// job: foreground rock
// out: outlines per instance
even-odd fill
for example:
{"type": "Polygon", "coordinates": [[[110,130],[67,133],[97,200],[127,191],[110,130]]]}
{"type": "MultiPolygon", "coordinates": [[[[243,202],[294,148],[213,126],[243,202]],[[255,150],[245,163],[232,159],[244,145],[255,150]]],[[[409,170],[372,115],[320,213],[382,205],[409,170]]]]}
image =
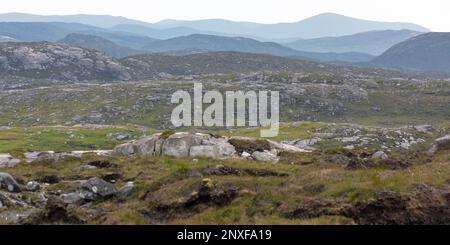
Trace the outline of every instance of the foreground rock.
{"type": "Polygon", "coordinates": [[[0,171],[0,189],[2,189],[6,190],[10,192],[20,192],[21,190],[19,185],[17,182],[10,174],[6,173],[1,173],[0,171]]]}
{"type": "Polygon", "coordinates": [[[447,135],[440,138],[436,139],[433,145],[429,151],[427,152],[431,155],[435,154],[436,152],[446,150],[450,150],[450,135],[447,135]]]}
{"type": "Polygon", "coordinates": [[[113,196],[116,194],[117,190],[114,185],[103,180],[97,177],[95,177],[86,181],[81,184],[81,191],[80,193],[82,198],[93,201],[101,199],[105,199],[113,196]]]}
{"type": "Polygon", "coordinates": [[[276,142],[268,140],[262,140],[253,138],[235,137],[216,137],[208,134],[179,132],[181,133],[175,133],[169,136],[164,136],[157,134],[138,140],[116,146],[113,152],[115,154],[125,156],[135,155],[144,156],[161,156],[186,157],[205,157],[217,159],[223,158],[240,157],[246,155],[245,159],[250,157],[254,160],[276,162],[278,161],[277,153],[284,152],[308,152],[304,150],[291,145],[276,142]]]}

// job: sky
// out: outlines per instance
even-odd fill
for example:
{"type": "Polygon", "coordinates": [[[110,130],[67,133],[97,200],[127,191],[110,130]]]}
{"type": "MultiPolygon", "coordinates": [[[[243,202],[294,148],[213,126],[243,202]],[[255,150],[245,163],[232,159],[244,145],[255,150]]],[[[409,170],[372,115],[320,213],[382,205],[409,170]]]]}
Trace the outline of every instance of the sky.
{"type": "Polygon", "coordinates": [[[119,16],[150,22],[155,22],[165,19],[192,20],[200,19],[219,18],[240,21],[248,21],[262,23],[295,22],[311,16],[326,12],[331,12],[353,17],[370,20],[400,22],[410,22],[421,25],[435,31],[450,31],[450,0],[331,0],[0,0],[0,13],[17,12],[48,15],[82,14],[103,14],[119,16]]]}

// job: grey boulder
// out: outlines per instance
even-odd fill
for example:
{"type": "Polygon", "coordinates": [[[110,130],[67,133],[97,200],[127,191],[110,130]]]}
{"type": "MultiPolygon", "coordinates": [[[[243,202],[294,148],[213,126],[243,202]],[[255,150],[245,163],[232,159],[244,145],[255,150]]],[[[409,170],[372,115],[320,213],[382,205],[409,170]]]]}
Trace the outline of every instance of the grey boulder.
{"type": "Polygon", "coordinates": [[[85,199],[91,200],[95,200],[103,198],[108,198],[113,196],[116,194],[117,190],[114,185],[101,179],[97,177],[95,177],[86,181],[81,184],[81,192],[80,192],[85,199]]]}
{"type": "Polygon", "coordinates": [[[4,189],[10,192],[21,192],[21,190],[19,185],[17,182],[10,174],[6,173],[1,173],[0,171],[0,189],[4,189]]]}

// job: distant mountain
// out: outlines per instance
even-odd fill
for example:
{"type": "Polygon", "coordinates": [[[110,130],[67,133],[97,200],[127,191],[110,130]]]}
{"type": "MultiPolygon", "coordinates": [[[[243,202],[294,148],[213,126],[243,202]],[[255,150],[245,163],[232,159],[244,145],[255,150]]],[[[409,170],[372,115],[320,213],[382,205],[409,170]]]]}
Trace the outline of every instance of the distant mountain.
{"type": "Polygon", "coordinates": [[[213,51],[228,51],[243,52],[261,54],[269,54],[279,56],[292,56],[298,54],[298,52],[292,49],[288,48],[276,43],[268,42],[260,42],[249,38],[216,36],[212,35],[194,34],[193,35],[178,37],[166,40],[162,40],[151,43],[149,46],[145,47],[146,50],[154,52],[171,52],[176,51],[191,50],[195,49],[213,51]]]}
{"type": "Polygon", "coordinates": [[[4,78],[13,77],[22,77],[30,79],[53,79],[63,81],[71,81],[94,80],[104,81],[115,80],[129,80],[131,77],[127,70],[121,63],[107,55],[95,50],[45,42],[28,42],[24,43],[0,43],[0,77],[4,78]]]}
{"type": "Polygon", "coordinates": [[[213,31],[232,34],[243,35],[247,35],[275,39],[298,38],[315,38],[331,36],[331,37],[338,36],[350,35],[358,33],[379,30],[400,30],[407,29],[422,32],[428,32],[428,29],[415,24],[407,23],[382,22],[363,20],[331,13],[325,13],[294,23],[262,24],[247,22],[236,22],[225,20],[216,19],[192,21],[165,20],[157,23],[153,26],[161,28],[186,27],[207,31],[213,31]]]}
{"type": "Polygon", "coordinates": [[[380,22],[363,20],[331,13],[327,13],[314,16],[298,22],[291,23],[263,24],[248,22],[239,22],[217,19],[190,21],[166,20],[153,24],[125,18],[105,15],[78,15],[56,16],[44,16],[14,13],[0,14],[0,21],[21,22],[57,22],[78,23],[90,25],[103,28],[111,28],[122,31],[131,32],[142,35],[144,31],[148,36],[159,39],[169,38],[184,35],[195,34],[193,33],[227,36],[241,36],[261,40],[277,41],[286,39],[313,38],[350,35],[358,33],[379,30],[398,30],[407,29],[422,32],[428,32],[429,30],[421,26],[409,23],[380,22]],[[153,31],[145,30],[143,27],[154,29],[153,31]],[[157,32],[158,28],[161,32],[157,32]]]}
{"type": "Polygon", "coordinates": [[[102,15],[88,15],[84,14],[74,15],[47,15],[49,16],[20,13],[6,13],[4,14],[0,14],[0,21],[3,22],[58,22],[75,23],[79,23],[104,28],[108,28],[112,27],[116,25],[126,24],[137,25],[147,25],[148,23],[142,21],[134,20],[118,16],[102,15]]]}
{"type": "Polygon", "coordinates": [[[107,39],[98,36],[83,34],[70,34],[57,42],[59,43],[86,48],[95,49],[101,51],[114,57],[120,58],[136,54],[142,53],[142,52],[126,47],[121,46],[107,39]]]}
{"type": "Polygon", "coordinates": [[[96,30],[84,30],[77,33],[92,35],[96,36],[101,37],[115,43],[115,44],[132,49],[137,50],[142,50],[146,46],[153,42],[158,41],[158,39],[151,38],[146,36],[136,35],[131,33],[119,32],[109,32],[105,30],[98,31],[96,30]]]}
{"type": "Polygon", "coordinates": [[[395,45],[380,56],[374,59],[373,63],[380,66],[413,70],[424,71],[434,71],[450,73],[450,33],[428,33],[417,36],[395,45]]]}
{"type": "Polygon", "coordinates": [[[23,41],[56,41],[62,38],[71,33],[85,31],[102,30],[97,27],[74,23],[55,23],[47,22],[49,23],[41,22],[0,22],[0,35],[9,37],[23,41]]]}
{"type": "Polygon", "coordinates": [[[315,52],[332,52],[336,53],[355,52],[367,53],[373,55],[379,55],[394,45],[415,36],[422,34],[420,32],[408,30],[386,30],[384,31],[373,31],[338,37],[330,37],[311,39],[304,39],[289,43],[283,44],[284,45],[291,48],[302,51],[315,52]]]}
{"type": "Polygon", "coordinates": [[[157,39],[168,39],[177,37],[182,36],[186,36],[194,34],[216,35],[221,36],[230,36],[229,34],[212,31],[206,31],[185,27],[176,27],[164,29],[159,29],[141,25],[118,25],[109,29],[111,30],[131,33],[139,35],[151,37],[157,39]]]}

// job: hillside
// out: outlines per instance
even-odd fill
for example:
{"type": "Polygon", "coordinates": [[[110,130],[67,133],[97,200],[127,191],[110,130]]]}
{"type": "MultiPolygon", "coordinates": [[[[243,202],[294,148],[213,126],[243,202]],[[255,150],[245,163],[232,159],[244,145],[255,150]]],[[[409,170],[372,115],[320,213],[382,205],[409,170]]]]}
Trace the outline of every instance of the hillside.
{"type": "Polygon", "coordinates": [[[120,63],[99,51],[64,45],[42,42],[38,43],[0,43],[0,76],[4,79],[8,77],[23,77],[33,79],[54,79],[66,81],[97,80],[101,81],[108,80],[125,80],[130,79],[130,75],[120,63]]]}
{"type": "Polygon", "coordinates": [[[145,49],[154,52],[160,52],[179,51],[196,49],[212,51],[227,51],[242,52],[262,54],[268,54],[280,56],[291,56],[297,54],[297,51],[280,45],[276,43],[266,42],[260,42],[249,38],[216,36],[212,35],[193,34],[193,35],[178,37],[166,40],[156,41],[145,47],[145,49]]]}
{"type": "Polygon", "coordinates": [[[365,53],[373,55],[379,55],[381,54],[394,45],[410,38],[421,34],[420,32],[408,30],[386,30],[384,31],[377,31],[367,32],[344,36],[336,37],[330,37],[311,39],[304,39],[289,43],[283,44],[286,46],[300,51],[317,52],[332,52],[336,53],[355,52],[365,53]]]}
{"type": "Polygon", "coordinates": [[[380,66],[413,70],[426,71],[450,72],[450,33],[427,33],[407,40],[394,46],[378,57],[373,60],[373,63],[380,66]]]}
{"type": "Polygon", "coordinates": [[[124,57],[140,53],[139,51],[129,48],[118,45],[115,43],[104,38],[92,35],[80,34],[70,34],[57,42],[59,43],[86,48],[94,49],[105,53],[118,58],[124,57]]]}
{"type": "Polygon", "coordinates": [[[201,53],[182,56],[178,56],[159,54],[147,54],[128,57],[121,60],[122,64],[132,70],[136,79],[148,79],[160,73],[167,73],[173,75],[194,75],[205,74],[228,73],[245,73],[257,71],[308,71],[312,72],[317,71],[334,71],[336,68],[330,65],[323,65],[318,63],[301,60],[291,59],[268,55],[246,53],[230,52],[212,52],[210,53],[201,53]]]}

